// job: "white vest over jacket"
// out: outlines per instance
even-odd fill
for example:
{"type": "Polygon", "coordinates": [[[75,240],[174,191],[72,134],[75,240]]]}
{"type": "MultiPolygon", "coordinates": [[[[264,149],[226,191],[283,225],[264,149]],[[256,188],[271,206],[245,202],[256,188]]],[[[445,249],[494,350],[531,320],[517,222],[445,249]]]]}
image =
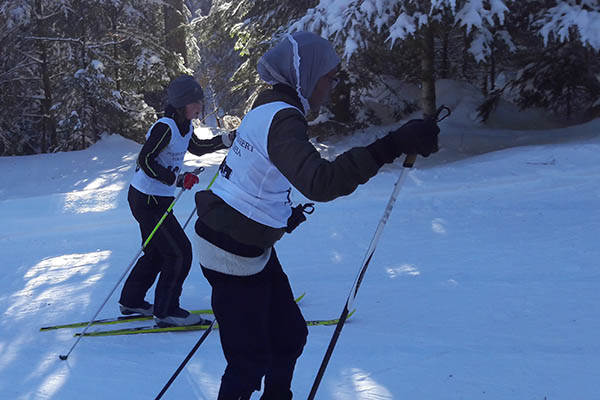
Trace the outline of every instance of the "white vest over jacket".
{"type": "MultiPolygon", "coordinates": [[[[193,130],[193,127],[190,121],[190,128],[184,137],[182,136],[174,120],[170,118],[162,117],[150,127],[145,138],[148,138],[152,130],[157,123],[162,123],[169,126],[171,133],[171,139],[168,145],[157,155],[156,160],[160,165],[173,171],[177,175],[180,171],[182,167],[184,157],[187,151],[193,130]]],[[[135,173],[131,185],[141,192],[149,195],[166,196],[174,196],[175,190],[175,183],[169,186],[158,180],[150,177],[139,167],[135,173]]]]}
{"type": "Polygon", "coordinates": [[[269,129],[276,113],[287,108],[297,108],[284,102],[279,101],[262,105],[252,110],[246,115],[237,131],[236,139],[227,156],[219,170],[219,174],[211,189],[217,195],[232,207],[247,217],[264,225],[276,228],[281,228],[287,226],[287,221],[291,213],[291,184],[269,159],[267,148],[269,129]]]}

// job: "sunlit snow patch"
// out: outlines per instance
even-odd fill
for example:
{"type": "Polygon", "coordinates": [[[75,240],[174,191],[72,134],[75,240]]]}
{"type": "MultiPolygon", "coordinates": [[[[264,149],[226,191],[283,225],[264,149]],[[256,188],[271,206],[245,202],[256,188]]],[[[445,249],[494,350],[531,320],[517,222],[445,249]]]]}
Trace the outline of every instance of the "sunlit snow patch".
{"type": "MultiPolygon", "coordinates": [[[[117,198],[120,193],[116,188],[113,189],[97,190],[74,192],[65,194],[64,205],[63,212],[79,214],[94,212],[102,212],[117,208],[117,198]]],[[[95,186],[98,184],[93,182],[91,185],[95,186]]]]}
{"type": "Polygon", "coordinates": [[[386,270],[390,278],[394,279],[395,278],[402,275],[416,276],[420,275],[420,271],[414,266],[412,265],[406,264],[399,267],[393,268],[387,268],[386,270]]]}
{"type": "Polygon", "coordinates": [[[99,264],[109,258],[111,251],[106,250],[88,253],[63,255],[45,259],[29,269],[24,276],[26,283],[23,289],[13,294],[14,302],[7,310],[3,316],[8,317],[17,317],[29,311],[37,309],[42,304],[71,296],[70,304],[75,303],[73,297],[75,291],[86,287],[100,279],[105,268],[99,268],[99,264]],[[81,275],[87,278],[76,285],[65,285],[66,282],[76,275],[81,275]],[[89,276],[92,270],[97,273],[89,276]]]}

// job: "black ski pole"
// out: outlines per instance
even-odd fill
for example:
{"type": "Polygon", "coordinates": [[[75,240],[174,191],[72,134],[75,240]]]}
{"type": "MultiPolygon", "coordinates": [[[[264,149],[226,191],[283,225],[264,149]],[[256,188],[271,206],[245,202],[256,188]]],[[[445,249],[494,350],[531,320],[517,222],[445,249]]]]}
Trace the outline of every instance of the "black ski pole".
{"type": "MultiPolygon", "coordinates": [[[[216,320],[213,320],[209,327],[203,334],[195,345],[165,385],[155,399],[156,400],[161,399],[164,394],[180,373],[212,330],[216,320]]],[[[196,211],[196,207],[195,206],[190,215],[183,226],[183,231],[190,221],[196,211]]],[[[218,174],[218,170],[213,177],[207,188],[208,189],[212,186],[218,174]]]]}
{"type": "Polygon", "coordinates": [[[176,370],[169,380],[162,389],[155,399],[156,400],[161,399],[164,394],[180,373],[188,362],[193,356],[194,354],[209,334],[214,326],[216,320],[213,320],[207,329],[180,365],[176,370]]]}
{"type": "MultiPolygon", "coordinates": [[[[315,396],[326,369],[342,330],[365,274],[376,248],[377,244],[397,198],[398,194],[406,176],[406,170],[412,168],[417,156],[413,154],[409,154],[405,158],[401,172],[396,182],[391,196],[387,204],[383,215],[379,222],[378,226],[372,239],[358,274],[353,284],[327,349],[308,396],[308,400],[313,400],[315,396]]],[[[437,122],[441,121],[450,115],[450,109],[445,106],[441,106],[437,111],[435,115],[431,118],[437,122]],[[446,114],[440,118],[441,111],[446,111],[446,114]]]]}
{"type": "MultiPolygon", "coordinates": [[[[175,199],[171,203],[149,236],[143,244],[141,248],[130,263],[110,292],[102,304],[90,320],[82,332],[78,337],[70,349],[66,354],[58,356],[62,360],[67,360],[69,356],[86,332],[110,298],[118,286],[130,270],[153,237],[154,235],[173,208],[176,203],[185,190],[185,188],[181,188],[175,199]]],[[[191,172],[196,175],[197,175],[203,171],[205,167],[198,167],[191,172]]]]}
{"type": "Polygon", "coordinates": [[[315,379],[308,397],[308,400],[314,399],[317,391],[342,330],[344,324],[348,316],[351,306],[354,301],[365,274],[376,248],[377,243],[390,214],[406,175],[405,171],[413,166],[417,155],[407,155],[403,164],[403,168],[398,179],[395,184],[392,194],[370,244],[358,274],[354,282],[339,319],[315,379]]]}

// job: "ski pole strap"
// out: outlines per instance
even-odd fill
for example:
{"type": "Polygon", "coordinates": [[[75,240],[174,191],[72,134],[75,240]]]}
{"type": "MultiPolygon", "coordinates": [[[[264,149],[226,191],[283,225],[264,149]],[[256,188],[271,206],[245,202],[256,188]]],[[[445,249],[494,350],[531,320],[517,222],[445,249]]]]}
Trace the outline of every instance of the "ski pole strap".
{"type": "Polygon", "coordinates": [[[202,167],[198,167],[196,168],[191,172],[195,175],[198,175],[205,170],[205,168],[201,166],[202,167]]]}
{"type": "Polygon", "coordinates": [[[306,214],[311,215],[314,211],[315,210],[314,203],[307,203],[303,205],[301,205],[302,209],[302,212],[306,214]]]}
{"type": "Polygon", "coordinates": [[[444,105],[440,106],[442,107],[439,107],[436,113],[436,122],[438,122],[438,123],[449,117],[451,113],[451,109],[448,107],[444,105]],[[445,114],[441,114],[444,112],[445,112],[445,114]],[[441,117],[439,116],[442,115],[441,117]]]}
{"type": "Polygon", "coordinates": [[[431,115],[432,114],[424,114],[424,115],[423,119],[428,120],[432,120],[437,123],[441,122],[442,121],[448,117],[451,113],[451,109],[448,107],[444,105],[442,105],[436,110],[435,114],[431,115]]]}

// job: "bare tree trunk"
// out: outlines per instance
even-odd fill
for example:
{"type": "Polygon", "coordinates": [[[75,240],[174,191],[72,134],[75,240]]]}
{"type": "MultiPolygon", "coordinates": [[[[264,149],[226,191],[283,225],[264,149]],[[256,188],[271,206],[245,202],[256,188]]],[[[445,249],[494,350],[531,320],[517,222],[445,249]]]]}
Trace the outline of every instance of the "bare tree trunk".
{"type": "Polygon", "coordinates": [[[219,110],[218,106],[216,102],[215,96],[213,94],[212,98],[215,117],[218,129],[219,128],[221,128],[221,123],[218,110],[219,110]]]}
{"type": "MultiPolygon", "coordinates": [[[[118,92],[122,91],[121,90],[121,79],[120,58],[119,46],[121,45],[115,43],[112,47],[113,52],[114,68],[114,75],[115,87],[118,92]]],[[[111,22],[111,29],[114,38],[117,38],[118,26],[118,21],[119,17],[122,13],[124,6],[118,8],[115,4],[114,13],[110,16],[111,22]]],[[[123,118],[118,118],[118,132],[123,135],[125,128],[123,118]]]]}
{"type": "MultiPolygon", "coordinates": [[[[57,145],[57,138],[56,123],[52,115],[52,111],[51,109],[53,104],[52,95],[52,89],[49,70],[48,66],[46,50],[43,44],[44,49],[42,53],[42,62],[41,66],[44,97],[42,101],[42,107],[44,122],[44,130],[49,133],[49,144],[51,148],[55,148],[57,145]]],[[[46,148],[43,152],[47,152],[46,148]]]]}
{"type": "Polygon", "coordinates": [[[492,41],[490,52],[490,90],[493,91],[495,90],[496,66],[495,57],[496,49],[494,45],[494,42],[492,41]]]}
{"type": "Polygon", "coordinates": [[[440,76],[444,79],[448,79],[449,77],[450,66],[449,59],[448,49],[449,45],[449,31],[444,29],[441,34],[442,38],[442,46],[441,65],[440,76]]]}
{"type": "Polygon", "coordinates": [[[437,107],[436,106],[435,80],[434,73],[434,40],[432,28],[429,25],[423,28],[423,36],[421,41],[422,45],[422,59],[421,63],[422,85],[422,92],[421,96],[423,113],[424,117],[426,117],[435,115],[437,107]]]}
{"type": "MultiPolygon", "coordinates": [[[[113,59],[115,63],[114,68],[114,79],[117,92],[121,90],[120,66],[119,63],[119,44],[114,43],[112,47],[113,53],[113,59]]],[[[114,38],[117,38],[118,24],[118,18],[122,11],[122,8],[116,9],[115,7],[114,14],[110,16],[111,22],[111,31],[114,38]]]]}
{"type": "Polygon", "coordinates": [[[462,57],[463,55],[462,66],[462,72],[463,78],[467,78],[468,53],[468,36],[466,30],[467,29],[463,29],[463,50],[462,57]]]}
{"type": "MultiPolygon", "coordinates": [[[[83,19],[85,15],[83,7],[83,2],[80,0],[78,3],[79,17],[80,15],[81,37],[80,35],[81,46],[80,63],[81,61],[80,69],[86,69],[88,61],[87,60],[87,51],[86,47],[87,37],[87,32],[85,22],[83,19]]],[[[86,129],[92,128],[85,123],[87,115],[88,105],[90,102],[88,91],[86,87],[82,85],[82,95],[83,101],[80,118],[82,120],[83,124],[81,131],[81,149],[86,149],[86,141],[85,137],[86,133],[86,129]]]]}
{"type": "Polygon", "coordinates": [[[570,83],[567,88],[566,103],[566,114],[567,120],[570,120],[572,112],[572,101],[573,93],[572,86],[570,83]]]}
{"type": "Polygon", "coordinates": [[[166,0],[167,5],[164,6],[164,13],[165,33],[166,37],[165,44],[167,48],[181,54],[184,59],[186,66],[188,62],[186,40],[186,31],[185,27],[186,23],[184,16],[184,4],[183,0],[166,0]]]}
{"type": "Polygon", "coordinates": [[[489,92],[488,89],[488,80],[489,78],[487,73],[485,70],[485,66],[484,68],[483,74],[481,81],[481,85],[482,94],[485,96],[487,96],[489,92]]]}
{"type": "MultiPolygon", "coordinates": [[[[40,65],[40,69],[42,88],[44,96],[41,102],[42,128],[42,134],[40,142],[41,152],[47,154],[49,147],[54,148],[57,144],[57,139],[56,124],[51,115],[52,101],[52,89],[48,61],[48,57],[46,43],[42,40],[38,40],[37,45],[39,53],[40,65]]],[[[41,0],[36,0],[35,5],[38,18],[36,22],[37,26],[37,36],[44,37],[48,36],[47,27],[44,18],[44,10],[41,0]]]]}

